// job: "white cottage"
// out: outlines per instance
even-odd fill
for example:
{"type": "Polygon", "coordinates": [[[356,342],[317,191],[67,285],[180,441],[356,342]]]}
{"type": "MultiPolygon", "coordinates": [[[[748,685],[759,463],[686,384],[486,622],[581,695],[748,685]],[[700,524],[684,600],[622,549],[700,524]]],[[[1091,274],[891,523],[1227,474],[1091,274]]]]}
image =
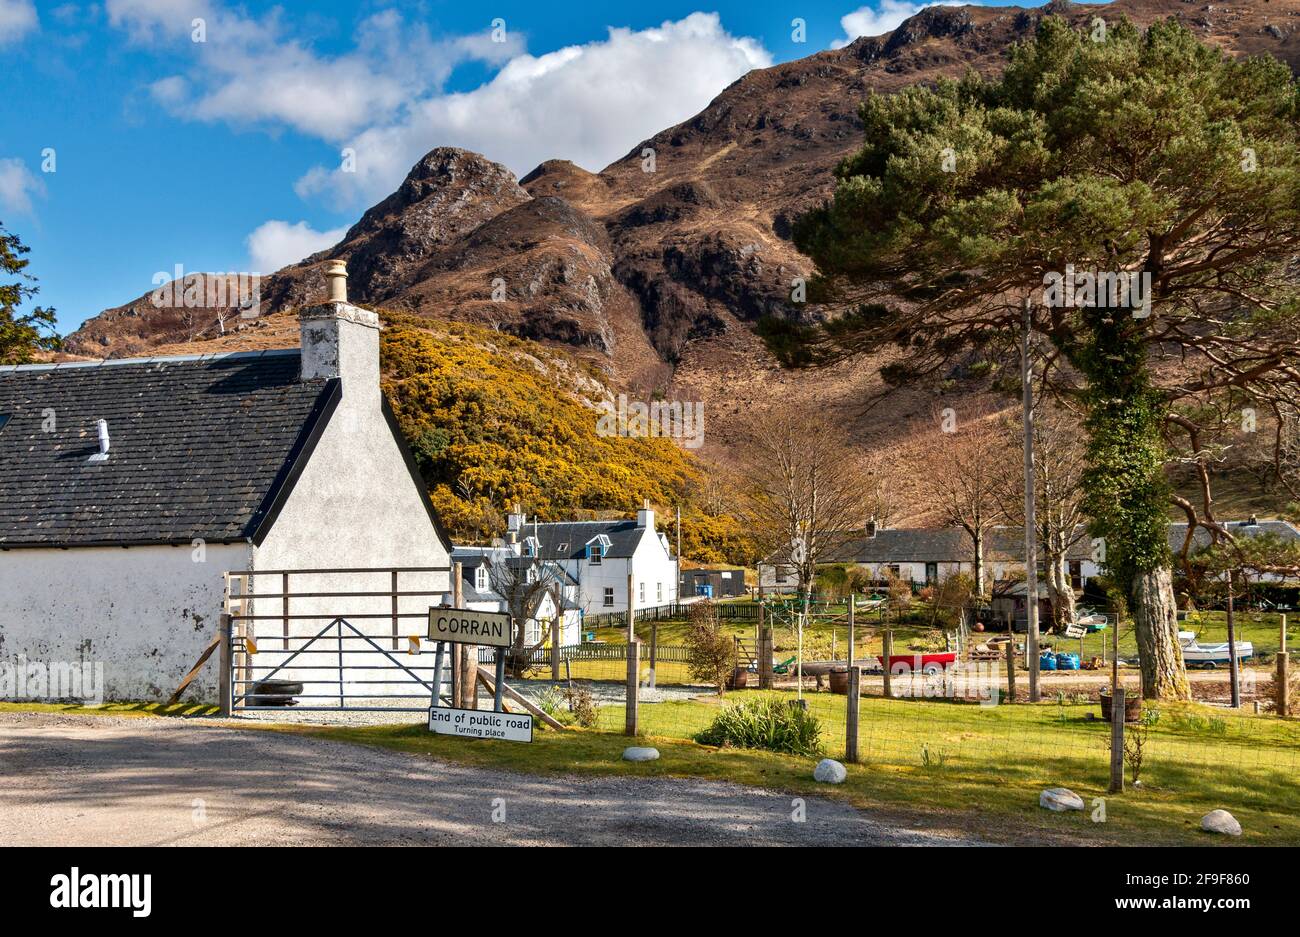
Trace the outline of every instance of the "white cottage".
{"type": "Polygon", "coordinates": [[[655,528],[655,514],[647,502],[634,519],[544,523],[529,520],[519,509],[507,516],[509,542],[518,543],[521,554],[558,564],[576,584],[576,603],[584,615],[626,611],[628,604],[628,576],[633,576],[633,602],[637,610],[676,603],[678,598],[678,559],[672,555],[666,535],[655,528]]]}
{"type": "MultiPolygon", "coordinates": [[[[8,661],[102,664],[105,699],[156,699],[170,694],[213,637],[223,605],[225,572],[420,566],[428,571],[418,584],[406,580],[401,588],[448,591],[450,545],[379,385],[379,317],[347,303],[342,263],[329,268],[330,301],[301,312],[301,349],[0,368],[0,668],[8,661]]],[[[213,701],[218,693],[215,660],[197,680],[190,696],[213,701]]],[[[280,591],[281,573],[259,577],[259,592],[280,591]]],[[[250,622],[256,638],[280,632],[278,623],[250,622]]],[[[347,580],[326,576],[315,588],[331,592],[347,580]]],[[[263,602],[259,611],[278,612],[284,606],[263,602]]]]}

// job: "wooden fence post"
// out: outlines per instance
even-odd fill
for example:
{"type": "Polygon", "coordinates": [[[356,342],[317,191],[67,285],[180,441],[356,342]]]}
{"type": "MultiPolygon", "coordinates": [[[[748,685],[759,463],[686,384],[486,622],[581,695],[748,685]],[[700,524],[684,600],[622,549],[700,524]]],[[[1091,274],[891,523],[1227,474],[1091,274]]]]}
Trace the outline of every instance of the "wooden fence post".
{"type": "Polygon", "coordinates": [[[1125,689],[1117,688],[1113,691],[1111,703],[1111,748],[1109,793],[1121,793],[1125,790],[1124,769],[1124,737],[1126,709],[1125,704],[1125,689]]]}
{"type": "Polygon", "coordinates": [[[625,734],[632,736],[638,735],[638,687],[640,642],[634,637],[629,640],[627,648],[626,718],[625,723],[625,734]]]}
{"type": "Polygon", "coordinates": [[[772,630],[770,626],[764,625],[760,631],[759,654],[759,685],[761,689],[771,689],[773,682],[773,646],[772,630]]]}
{"type": "Polygon", "coordinates": [[[560,682],[560,644],[561,630],[559,612],[551,623],[551,660],[552,682],[560,682]]]}
{"type": "Polygon", "coordinates": [[[1016,669],[1014,641],[1014,635],[1011,640],[1007,642],[1006,649],[1006,659],[1007,685],[1008,701],[1014,703],[1016,699],[1015,671],[1016,669]]]}
{"type": "Polygon", "coordinates": [[[231,615],[224,612],[219,615],[218,636],[219,640],[218,655],[219,714],[224,717],[229,717],[232,712],[233,700],[231,646],[231,615]]]}
{"type": "Polygon", "coordinates": [[[848,615],[848,660],[851,666],[855,658],[855,613],[856,597],[852,590],[849,594],[848,615]]]}
{"type": "Polygon", "coordinates": [[[1276,707],[1278,716],[1284,718],[1289,716],[1289,652],[1282,650],[1277,654],[1277,671],[1276,675],[1277,693],[1276,707]]]}
{"type": "Polygon", "coordinates": [[[847,703],[846,718],[846,762],[855,763],[859,761],[858,739],[860,702],[860,685],[861,669],[851,664],[848,669],[847,703]]]}
{"type": "Polygon", "coordinates": [[[887,627],[882,636],[883,680],[883,691],[885,698],[892,698],[892,678],[890,662],[892,655],[893,644],[892,637],[892,630],[887,627]]]}

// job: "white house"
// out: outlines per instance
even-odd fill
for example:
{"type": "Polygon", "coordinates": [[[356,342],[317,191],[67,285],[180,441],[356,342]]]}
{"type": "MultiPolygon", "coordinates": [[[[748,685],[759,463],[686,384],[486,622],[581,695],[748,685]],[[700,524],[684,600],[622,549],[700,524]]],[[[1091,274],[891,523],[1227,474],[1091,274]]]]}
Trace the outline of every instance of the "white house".
{"type": "MultiPolygon", "coordinates": [[[[246,621],[263,673],[291,641],[340,611],[339,599],[296,599],[291,611],[278,596],[287,581],[294,590],[320,592],[388,588],[389,578],[327,573],[289,579],[280,570],[419,567],[401,581],[401,591],[447,592],[450,545],[379,386],[378,316],[347,303],[341,263],[329,269],[330,301],[301,311],[301,349],[0,368],[0,671],[7,661],[102,664],[105,699],[155,699],[169,695],[215,635],[228,572],[243,573],[244,609],[268,619],[246,621]]],[[[215,700],[218,669],[214,658],[198,678],[189,697],[215,700]]],[[[411,616],[435,603],[425,596],[403,596],[400,611],[411,616]]],[[[386,596],[369,604],[384,611],[399,611],[386,596]]]]}
{"type": "Polygon", "coordinates": [[[543,523],[528,520],[518,509],[508,516],[508,540],[518,544],[521,555],[556,563],[576,584],[576,603],[584,615],[626,611],[628,606],[628,576],[633,576],[634,608],[641,609],[676,603],[678,593],[678,561],[672,556],[666,535],[656,530],[654,512],[647,501],[634,520],[557,522],[543,523]]]}
{"type": "Polygon", "coordinates": [[[453,551],[452,562],[461,564],[462,586],[462,607],[478,610],[508,613],[511,604],[500,592],[503,580],[508,593],[517,576],[532,582],[541,575],[550,585],[540,590],[522,588],[518,594],[529,599],[523,639],[530,646],[550,641],[551,625],[558,620],[560,627],[560,645],[565,646],[579,643],[581,618],[577,583],[560,565],[519,555],[520,544],[500,546],[460,546],[453,551]],[[498,572],[504,565],[512,568],[508,574],[498,572]]]}

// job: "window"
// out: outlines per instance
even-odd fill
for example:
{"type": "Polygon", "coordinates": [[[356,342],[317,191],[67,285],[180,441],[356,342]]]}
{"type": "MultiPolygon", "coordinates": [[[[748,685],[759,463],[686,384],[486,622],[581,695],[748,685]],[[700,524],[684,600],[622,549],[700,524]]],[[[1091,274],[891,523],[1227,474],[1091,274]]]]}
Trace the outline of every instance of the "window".
{"type": "Polygon", "coordinates": [[[2,430],[9,420],[11,415],[4,413],[0,413],[0,430],[2,430]]]}
{"type": "Polygon", "coordinates": [[[638,587],[639,603],[644,604],[646,600],[646,586],[645,582],[641,582],[638,587]]]}
{"type": "Polygon", "coordinates": [[[475,569],[475,589],[479,591],[487,591],[488,585],[488,573],[485,565],[481,565],[475,569]]]}
{"type": "Polygon", "coordinates": [[[605,607],[614,607],[614,587],[604,587],[604,598],[603,603],[605,607]]]}
{"type": "Polygon", "coordinates": [[[663,599],[663,583],[659,582],[657,585],[657,601],[662,603],[663,599]]]}
{"type": "Polygon", "coordinates": [[[599,542],[594,542],[589,547],[589,562],[593,565],[601,565],[603,558],[603,547],[599,542]]]}

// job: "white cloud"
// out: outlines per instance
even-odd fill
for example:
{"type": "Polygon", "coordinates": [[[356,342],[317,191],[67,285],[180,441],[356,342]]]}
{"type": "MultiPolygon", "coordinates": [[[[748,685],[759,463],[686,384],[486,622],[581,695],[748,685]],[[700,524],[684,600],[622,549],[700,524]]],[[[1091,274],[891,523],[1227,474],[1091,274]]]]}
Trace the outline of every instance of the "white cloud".
{"type": "Polygon", "coordinates": [[[964,5],[964,0],[941,0],[935,3],[911,3],[904,0],[880,0],[876,7],[864,6],[842,17],[840,21],[846,37],[832,43],[832,48],[840,48],[863,36],[875,37],[893,31],[905,20],[929,6],[955,6],[964,5]]]}
{"type": "Polygon", "coordinates": [[[326,192],[340,205],[365,204],[392,191],[419,157],[438,145],[451,145],[477,151],[521,174],[548,158],[566,158],[594,171],[626,153],[637,142],[696,113],[731,82],[752,69],[771,65],[770,54],[756,40],[732,36],[724,29],[717,14],[693,13],[682,20],[639,31],[612,27],[606,39],[537,56],[523,53],[512,58],[491,81],[469,92],[434,95],[408,105],[400,119],[368,128],[347,142],[356,154],[355,173],[318,167],[300,179],[296,189],[303,197],[326,192]]]}
{"type": "Polygon", "coordinates": [[[185,75],[169,75],[149,86],[155,100],[179,116],[208,122],[222,121],[237,125],[282,125],[331,141],[340,140],[378,121],[391,118],[407,102],[439,89],[455,65],[472,59],[498,63],[523,50],[521,41],[510,34],[504,43],[488,42],[487,35],[434,41],[424,27],[406,22],[396,10],[381,11],[360,22],[353,35],[353,49],[341,55],[322,56],[303,40],[293,37],[278,8],[258,20],[232,12],[209,0],[107,0],[109,23],[126,32],[130,41],[170,53],[183,46],[195,64],[185,75]],[[202,42],[196,41],[195,20],[202,20],[202,42]]]}
{"type": "Polygon", "coordinates": [[[0,45],[15,42],[39,27],[39,20],[32,0],[0,0],[0,45]]]}
{"type": "Polygon", "coordinates": [[[270,220],[257,227],[246,239],[250,260],[250,270],[262,273],[271,273],[336,244],[342,239],[346,232],[346,227],[319,232],[305,222],[293,224],[278,220],[270,220]]]}
{"type": "Polygon", "coordinates": [[[14,158],[0,159],[0,210],[29,216],[32,211],[32,197],[45,192],[43,182],[29,170],[22,160],[14,158]]]}

